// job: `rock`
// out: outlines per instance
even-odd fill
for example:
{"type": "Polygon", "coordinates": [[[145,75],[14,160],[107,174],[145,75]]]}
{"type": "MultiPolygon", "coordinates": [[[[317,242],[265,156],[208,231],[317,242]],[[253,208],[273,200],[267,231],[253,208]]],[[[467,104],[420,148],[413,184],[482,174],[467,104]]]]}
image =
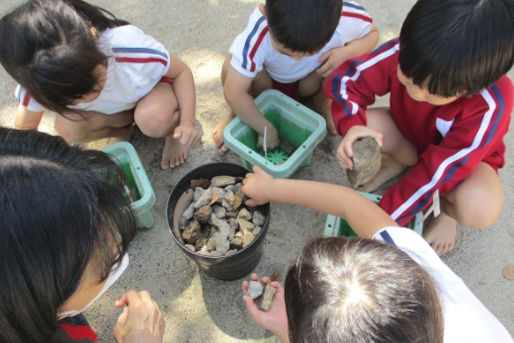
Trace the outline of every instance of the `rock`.
{"type": "Polygon", "coordinates": [[[235,197],[233,192],[228,191],[226,192],[225,193],[222,201],[222,205],[226,210],[230,211],[233,210],[234,200],[235,202],[235,197]]]}
{"type": "Polygon", "coordinates": [[[234,198],[233,209],[235,210],[239,209],[239,208],[243,202],[244,196],[244,195],[241,189],[240,189],[235,193],[234,198]]]}
{"type": "Polygon", "coordinates": [[[233,192],[236,193],[240,188],[241,190],[242,184],[242,183],[237,183],[233,185],[233,192]]]}
{"type": "Polygon", "coordinates": [[[201,226],[199,222],[195,220],[192,220],[183,232],[182,235],[183,239],[190,243],[194,244],[198,238],[201,234],[201,226]]]}
{"type": "MultiPolygon", "coordinates": [[[[197,209],[208,204],[211,201],[213,194],[212,188],[208,188],[210,189],[205,190],[196,202],[195,201],[194,208],[197,209]]],[[[197,188],[197,190],[200,189],[202,188],[197,188]]]]}
{"type": "Polygon", "coordinates": [[[205,255],[207,255],[210,251],[206,248],[208,247],[204,246],[197,252],[205,255]]]}
{"type": "Polygon", "coordinates": [[[208,179],[202,178],[198,178],[200,179],[195,179],[191,180],[190,185],[191,183],[191,188],[194,190],[199,187],[205,189],[206,189],[210,187],[210,182],[208,179]]]}
{"type": "Polygon", "coordinates": [[[268,311],[271,306],[274,297],[277,291],[275,288],[269,285],[264,286],[264,290],[259,306],[260,309],[264,311],[268,311]]]}
{"type": "Polygon", "coordinates": [[[223,254],[227,253],[230,248],[230,242],[226,236],[224,236],[220,233],[216,233],[212,238],[214,238],[216,246],[216,251],[222,254],[223,254]]]}
{"type": "Polygon", "coordinates": [[[231,231],[230,225],[224,220],[217,218],[215,214],[213,213],[212,213],[209,220],[210,224],[211,224],[217,228],[219,232],[224,238],[228,237],[231,231]]]}
{"type": "Polygon", "coordinates": [[[206,190],[200,187],[198,187],[194,190],[193,197],[193,202],[197,202],[206,190]]]}
{"type": "Polygon", "coordinates": [[[226,216],[227,217],[233,219],[233,218],[235,219],[237,217],[238,213],[237,211],[227,211],[226,216]]]}
{"type": "Polygon", "coordinates": [[[223,207],[219,205],[216,205],[212,206],[213,211],[218,218],[221,219],[225,218],[227,213],[226,209],[223,207]]]}
{"type": "Polygon", "coordinates": [[[244,234],[247,232],[252,232],[255,226],[254,224],[246,220],[239,218],[237,219],[237,223],[241,232],[244,234]]]}
{"type": "Polygon", "coordinates": [[[255,238],[254,234],[248,231],[243,233],[243,248],[245,248],[253,242],[255,238]]]}
{"type": "Polygon", "coordinates": [[[213,257],[219,257],[223,255],[223,253],[216,251],[212,251],[210,252],[206,255],[213,257]]]}
{"type": "Polygon", "coordinates": [[[182,230],[188,225],[189,221],[193,218],[194,212],[194,203],[191,203],[182,214],[179,220],[179,228],[182,230]]]}
{"type": "Polygon", "coordinates": [[[238,237],[243,238],[243,233],[241,231],[237,231],[235,235],[235,237],[238,237]]]}
{"type": "Polygon", "coordinates": [[[208,242],[208,237],[202,236],[200,236],[196,241],[194,245],[195,249],[197,250],[201,250],[208,242]]]}
{"type": "Polygon", "coordinates": [[[237,190],[235,186],[236,186],[235,184],[233,185],[231,185],[224,187],[224,189],[226,192],[231,191],[229,192],[235,193],[237,190]]]}
{"type": "Polygon", "coordinates": [[[194,246],[190,244],[185,244],[185,247],[189,250],[193,252],[194,252],[196,251],[194,246]]]}
{"type": "Polygon", "coordinates": [[[228,224],[229,222],[230,227],[230,231],[229,238],[231,240],[233,239],[238,228],[238,226],[237,222],[234,218],[230,218],[228,224]]]}
{"type": "Polygon", "coordinates": [[[231,176],[216,176],[211,179],[211,186],[216,187],[223,187],[237,183],[236,182],[236,178],[231,176]]]}
{"type": "Polygon", "coordinates": [[[240,210],[238,216],[237,214],[237,219],[243,219],[248,221],[252,220],[252,214],[245,208],[244,208],[240,210]]]}
{"type": "Polygon", "coordinates": [[[238,252],[238,250],[236,249],[232,249],[228,251],[226,255],[229,256],[227,255],[232,255],[238,252]]]}
{"type": "Polygon", "coordinates": [[[253,233],[256,238],[261,232],[262,231],[262,227],[258,226],[257,226],[253,229],[253,233]]]}
{"type": "Polygon", "coordinates": [[[216,187],[211,187],[213,195],[209,205],[212,205],[216,203],[221,203],[221,201],[223,198],[225,194],[225,192],[223,189],[216,187]]]}
{"type": "Polygon", "coordinates": [[[508,280],[514,280],[514,265],[510,265],[503,268],[502,273],[503,277],[508,280]]]}
{"type": "Polygon", "coordinates": [[[352,170],[347,169],[347,173],[348,179],[352,187],[356,188],[357,187],[364,184],[372,179],[380,169],[381,163],[381,155],[380,148],[376,140],[371,137],[364,137],[354,142],[352,148],[353,152],[353,156],[352,160],[354,165],[352,170]]]}
{"type": "Polygon", "coordinates": [[[208,241],[205,247],[207,251],[212,251],[216,249],[216,242],[214,238],[212,236],[208,241]]]}
{"type": "Polygon", "coordinates": [[[213,211],[211,207],[207,205],[200,207],[195,213],[194,215],[195,219],[199,221],[201,223],[206,223],[208,222],[213,211]]]}
{"type": "Polygon", "coordinates": [[[253,212],[253,223],[257,226],[261,226],[265,223],[265,219],[266,219],[264,215],[260,212],[256,210],[256,211],[253,212]]]}
{"type": "Polygon", "coordinates": [[[264,287],[263,287],[262,283],[261,283],[257,281],[250,281],[248,287],[247,293],[246,293],[251,299],[255,299],[262,295],[264,287]]]}
{"type": "Polygon", "coordinates": [[[241,237],[234,237],[234,239],[230,242],[232,247],[236,249],[242,249],[243,245],[243,238],[241,237]]]}

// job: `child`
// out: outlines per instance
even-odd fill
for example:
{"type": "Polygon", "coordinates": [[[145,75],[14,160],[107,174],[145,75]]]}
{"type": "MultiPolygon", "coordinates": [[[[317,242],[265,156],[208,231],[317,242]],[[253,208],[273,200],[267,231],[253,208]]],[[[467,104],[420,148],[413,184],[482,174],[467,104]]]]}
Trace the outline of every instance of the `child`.
{"type": "Polygon", "coordinates": [[[146,136],[165,139],[160,167],[164,169],[180,165],[187,159],[189,150],[199,144],[201,134],[194,128],[195,114],[195,89],[191,71],[181,60],[168,53],[164,46],[135,26],[116,18],[103,9],[79,0],[30,0],[20,6],[0,20],[0,61],[6,70],[19,84],[16,93],[19,102],[15,124],[18,129],[37,129],[45,109],[52,110],[58,113],[55,124],[56,131],[69,143],[79,143],[109,137],[119,140],[127,140],[132,136],[134,122],[146,136]]]}
{"type": "Polygon", "coordinates": [[[327,120],[329,131],[335,134],[329,108],[329,100],[323,95],[321,84],[341,62],[372,50],[378,40],[378,32],[372,24],[372,19],[362,7],[352,2],[344,3],[340,0],[266,0],[266,4],[259,4],[250,17],[247,27],[234,41],[230,49],[230,53],[223,65],[221,78],[224,88],[224,94],[232,112],[228,117],[218,124],[213,134],[215,145],[223,151],[227,150],[223,143],[223,130],[236,115],[258,132],[261,142],[263,137],[265,127],[267,127],[267,148],[274,148],[279,142],[277,129],[259,112],[252,99],[267,89],[277,89],[295,98],[312,96],[315,107],[327,120]]]}
{"type": "MultiPolygon", "coordinates": [[[[285,290],[276,282],[270,284],[278,290],[269,312],[261,312],[248,296],[243,296],[246,307],[256,322],[274,333],[283,343],[390,342],[473,342],[482,343],[513,342],[508,332],[471,292],[459,277],[452,272],[422,238],[409,229],[401,228],[380,208],[351,189],[341,186],[310,181],[274,179],[256,166],[253,174],[248,174],[243,182],[242,190],[250,199],[248,205],[253,206],[271,201],[299,204],[344,218],[362,239],[320,238],[307,243],[294,265],[290,269],[285,280],[285,290]]],[[[248,289],[248,283],[243,282],[243,293],[248,289]]],[[[266,276],[262,281],[271,282],[266,276]]],[[[251,279],[257,280],[255,273],[251,279]]]]}
{"type": "Polygon", "coordinates": [[[373,180],[362,186],[362,190],[370,192],[408,167],[412,167],[399,183],[387,191],[379,205],[401,225],[408,223],[415,214],[425,209],[440,194],[440,214],[426,228],[423,235],[437,253],[443,254],[455,247],[457,222],[476,229],[482,229],[493,224],[499,216],[504,200],[503,188],[497,173],[504,164],[505,145],[502,140],[508,130],[513,104],[513,86],[505,73],[512,67],[514,60],[514,2],[510,0],[418,0],[409,13],[402,27],[400,37],[386,43],[367,56],[341,65],[325,85],[325,93],[333,99],[332,112],[336,126],[343,139],[337,151],[337,156],[343,169],[352,169],[352,143],[361,137],[373,136],[382,144],[382,168],[373,180]],[[381,96],[390,92],[390,108],[367,109],[374,101],[376,95],[381,96]]]}
{"type": "MultiPolygon", "coordinates": [[[[70,147],[60,138],[37,132],[0,128],[0,180],[2,187],[0,194],[0,281],[0,341],[14,343],[67,342],[96,342],[96,336],[81,313],[116,281],[129,264],[127,249],[137,230],[135,221],[128,198],[124,196],[122,173],[107,155],[101,152],[70,147]]],[[[116,342],[162,342],[164,331],[164,320],[158,307],[147,292],[128,291],[116,301],[116,307],[125,307],[114,328],[116,342]]]]}

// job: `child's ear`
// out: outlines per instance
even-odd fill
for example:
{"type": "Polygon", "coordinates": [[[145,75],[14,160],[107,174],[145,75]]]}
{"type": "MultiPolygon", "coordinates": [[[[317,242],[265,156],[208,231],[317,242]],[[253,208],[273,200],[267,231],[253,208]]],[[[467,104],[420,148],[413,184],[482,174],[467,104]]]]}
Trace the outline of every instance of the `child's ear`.
{"type": "Polygon", "coordinates": [[[262,15],[266,16],[265,5],[266,4],[260,3],[258,4],[258,8],[262,15]]]}
{"type": "Polygon", "coordinates": [[[90,31],[93,36],[95,39],[98,38],[97,33],[97,29],[94,27],[90,27],[90,31]]]}

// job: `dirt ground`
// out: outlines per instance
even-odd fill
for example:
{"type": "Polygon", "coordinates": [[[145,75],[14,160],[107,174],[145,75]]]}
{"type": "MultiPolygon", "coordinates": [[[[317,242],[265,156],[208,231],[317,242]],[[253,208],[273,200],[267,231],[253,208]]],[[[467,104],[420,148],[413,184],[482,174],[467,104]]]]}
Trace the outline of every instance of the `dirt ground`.
{"type": "MultiPolygon", "coordinates": [[[[202,127],[204,134],[202,147],[192,153],[188,161],[182,167],[163,172],[159,166],[162,141],[137,135],[133,140],[155,190],[157,199],[153,212],[157,224],[152,230],[141,231],[130,248],[131,261],[127,270],[117,283],[87,311],[86,315],[94,328],[99,334],[100,342],[112,342],[111,331],[119,312],[113,305],[115,299],[127,289],[147,290],[153,295],[163,311],[167,325],[165,342],[274,342],[272,335],[255,325],[246,313],[241,297],[240,280],[225,282],[214,279],[200,272],[195,264],[187,258],[171,239],[165,216],[167,198],[174,184],[190,170],[209,161],[229,161],[239,163],[239,158],[233,153],[221,154],[214,148],[211,136],[214,126],[228,111],[223,96],[219,76],[222,62],[234,37],[245,27],[249,15],[259,1],[253,0],[146,0],[95,0],[91,3],[105,7],[121,18],[128,20],[159,40],[191,67],[196,83],[198,125],[202,127]]],[[[457,248],[443,258],[482,301],[504,324],[514,335],[514,313],[512,309],[514,282],[503,279],[501,272],[505,265],[514,265],[514,193],[514,166],[512,159],[514,136],[511,131],[507,137],[507,165],[499,172],[506,191],[505,207],[499,221],[483,232],[476,232],[460,227],[457,248]]],[[[322,233],[326,216],[314,211],[283,204],[272,204],[272,217],[262,259],[256,268],[256,273],[265,274],[276,268],[284,272],[307,238],[322,233]]],[[[327,137],[315,151],[311,165],[300,170],[294,177],[343,184],[347,184],[346,176],[338,166],[334,153],[339,137],[327,137]]],[[[380,31],[380,42],[385,41],[397,35],[404,17],[415,0],[363,0],[359,2],[369,11],[380,31]]],[[[15,84],[2,69],[0,75],[0,125],[12,126],[15,99],[13,95],[15,84]]],[[[4,13],[22,1],[16,0],[3,0],[0,4],[0,13],[4,13]]],[[[45,131],[53,132],[53,115],[47,115],[44,122],[45,131]]],[[[381,99],[378,104],[387,104],[386,99],[381,99]]]]}

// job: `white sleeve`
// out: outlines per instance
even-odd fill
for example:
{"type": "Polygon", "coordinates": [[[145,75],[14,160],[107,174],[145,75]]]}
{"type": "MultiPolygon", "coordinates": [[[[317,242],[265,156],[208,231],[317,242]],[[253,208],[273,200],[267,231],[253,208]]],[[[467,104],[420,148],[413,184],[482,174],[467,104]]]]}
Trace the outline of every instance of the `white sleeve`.
{"type": "Polygon", "coordinates": [[[161,78],[166,75],[170,67],[170,58],[169,53],[165,47],[153,37],[146,34],[140,29],[133,25],[126,25],[110,29],[105,31],[100,44],[105,44],[109,45],[110,51],[120,69],[128,76],[131,81],[137,83],[143,88],[147,88],[147,83],[153,86],[158,83],[161,78]]]}
{"type": "Polygon", "coordinates": [[[237,36],[230,47],[229,51],[232,56],[231,62],[231,66],[244,76],[251,78],[253,78],[263,69],[269,37],[267,22],[265,16],[256,8],[251,15],[247,26],[244,31],[237,36]]]}
{"type": "Polygon", "coordinates": [[[45,108],[34,99],[21,85],[17,85],[16,89],[15,90],[15,96],[17,99],[18,103],[27,109],[27,110],[35,112],[40,112],[45,110],[45,108]]]}
{"type": "Polygon", "coordinates": [[[399,227],[387,227],[375,234],[373,239],[394,245],[407,254],[430,274],[436,283],[443,310],[444,322],[444,342],[488,343],[503,342],[514,342],[506,329],[499,321],[480,301],[469,289],[462,280],[443,262],[426,241],[412,230],[399,227]]]}
{"type": "Polygon", "coordinates": [[[343,9],[339,24],[336,30],[344,38],[343,41],[344,44],[363,37],[369,33],[372,27],[373,19],[363,7],[354,2],[344,2],[343,9]]]}

